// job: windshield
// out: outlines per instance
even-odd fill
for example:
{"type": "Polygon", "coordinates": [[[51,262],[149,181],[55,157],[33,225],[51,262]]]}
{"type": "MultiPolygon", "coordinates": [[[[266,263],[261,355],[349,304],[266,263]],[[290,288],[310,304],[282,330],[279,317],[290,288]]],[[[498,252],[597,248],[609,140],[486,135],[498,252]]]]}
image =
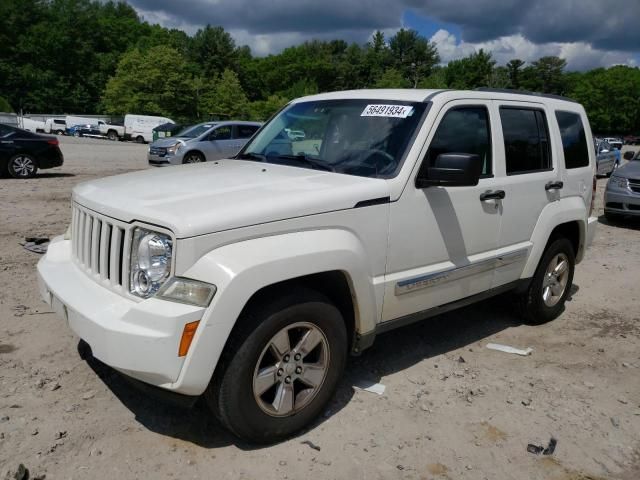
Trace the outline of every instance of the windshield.
{"type": "Polygon", "coordinates": [[[208,123],[206,124],[201,124],[189,127],[182,131],[174,137],[189,138],[196,138],[210,129],[216,124],[212,123],[208,123]]]}
{"type": "Polygon", "coordinates": [[[332,171],[345,174],[389,179],[397,174],[406,150],[420,122],[426,107],[425,103],[382,100],[327,100],[296,103],[287,107],[271,120],[241,152],[237,158],[258,160],[275,163],[332,171]]]}

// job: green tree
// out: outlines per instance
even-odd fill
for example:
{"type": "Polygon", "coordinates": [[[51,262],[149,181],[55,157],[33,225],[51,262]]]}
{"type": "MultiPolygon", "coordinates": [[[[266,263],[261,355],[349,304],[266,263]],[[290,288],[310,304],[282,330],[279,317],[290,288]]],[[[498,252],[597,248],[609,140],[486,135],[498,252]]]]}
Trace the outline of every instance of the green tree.
{"type": "Polygon", "coordinates": [[[249,104],[236,73],[229,69],[225,69],[220,77],[213,82],[212,88],[202,96],[199,109],[208,117],[226,119],[245,117],[249,111],[249,104]]]}
{"type": "Polygon", "coordinates": [[[193,62],[199,65],[204,75],[210,77],[221,74],[226,68],[237,69],[237,54],[235,42],[229,33],[225,31],[221,26],[215,27],[208,25],[203,29],[199,29],[191,40],[189,48],[189,59],[193,62]]]}
{"type": "Polygon", "coordinates": [[[103,103],[105,111],[110,114],[119,115],[130,113],[163,115],[178,118],[189,118],[195,116],[195,97],[193,80],[184,74],[186,67],[186,61],[180,53],[171,47],[155,46],[144,52],[136,49],[126,53],[119,62],[115,75],[109,79],[104,94],[103,103]]]}
{"type": "Polygon", "coordinates": [[[493,71],[495,63],[490,52],[485,52],[482,48],[478,51],[462,59],[452,61],[447,65],[446,74],[446,81],[449,88],[464,89],[471,89],[490,85],[493,71]]]}
{"type": "Polygon", "coordinates": [[[249,106],[250,118],[256,121],[265,121],[287,104],[289,100],[287,98],[276,95],[271,95],[265,100],[260,100],[252,102],[249,106]]]}
{"type": "Polygon", "coordinates": [[[559,94],[563,94],[565,89],[564,80],[564,70],[566,66],[566,60],[560,58],[555,56],[546,56],[540,58],[522,71],[521,81],[522,85],[529,90],[545,93],[559,94]]]}
{"type": "Polygon", "coordinates": [[[511,59],[506,65],[508,75],[510,83],[510,87],[514,89],[520,89],[520,79],[522,68],[525,64],[524,60],[517,59],[511,59]]]}
{"type": "Polygon", "coordinates": [[[401,29],[389,40],[389,48],[394,68],[399,71],[412,87],[416,88],[421,79],[429,76],[433,67],[440,61],[436,46],[428,40],[418,34],[415,30],[407,29],[401,29]]]}
{"type": "Polygon", "coordinates": [[[379,78],[374,85],[375,88],[407,88],[410,86],[409,82],[405,76],[398,70],[394,68],[389,68],[379,78]]]}
{"type": "Polygon", "coordinates": [[[13,113],[14,111],[10,104],[8,102],[4,97],[0,97],[0,112],[7,113],[13,113]]]}

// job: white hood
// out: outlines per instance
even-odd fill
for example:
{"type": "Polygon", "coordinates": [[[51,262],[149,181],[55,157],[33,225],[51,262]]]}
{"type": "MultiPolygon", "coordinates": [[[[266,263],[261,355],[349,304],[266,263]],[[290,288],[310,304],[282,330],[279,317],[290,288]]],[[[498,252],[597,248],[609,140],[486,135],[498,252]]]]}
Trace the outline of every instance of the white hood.
{"type": "Polygon", "coordinates": [[[223,161],[163,168],[124,174],[83,183],[75,187],[73,194],[74,201],[101,214],[128,222],[135,220],[158,225],[171,229],[178,239],[296,217],[352,208],[359,202],[389,196],[387,181],[380,179],[374,179],[302,168],[239,160],[223,161]]]}

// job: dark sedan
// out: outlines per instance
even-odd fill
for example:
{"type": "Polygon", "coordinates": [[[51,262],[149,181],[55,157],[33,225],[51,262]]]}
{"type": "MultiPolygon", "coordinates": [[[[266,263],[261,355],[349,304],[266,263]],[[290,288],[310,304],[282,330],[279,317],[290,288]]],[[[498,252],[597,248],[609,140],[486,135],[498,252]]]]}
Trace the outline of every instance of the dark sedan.
{"type": "Polygon", "coordinates": [[[0,175],[8,174],[15,178],[30,178],[36,175],[37,170],[57,167],[63,165],[63,155],[59,148],[59,142],[57,138],[38,134],[7,125],[0,124],[0,175]]]}

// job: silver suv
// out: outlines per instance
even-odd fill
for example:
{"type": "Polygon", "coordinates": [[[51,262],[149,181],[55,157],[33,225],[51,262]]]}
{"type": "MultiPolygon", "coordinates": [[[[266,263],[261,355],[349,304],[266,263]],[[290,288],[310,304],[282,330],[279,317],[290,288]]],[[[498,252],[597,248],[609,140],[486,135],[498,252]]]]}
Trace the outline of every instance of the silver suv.
{"type": "Polygon", "coordinates": [[[159,166],[176,165],[186,163],[197,163],[231,157],[237,153],[260,127],[262,123],[254,122],[226,121],[222,122],[206,122],[188,128],[173,137],[160,139],[150,144],[148,152],[148,160],[150,165],[159,166]]]}

